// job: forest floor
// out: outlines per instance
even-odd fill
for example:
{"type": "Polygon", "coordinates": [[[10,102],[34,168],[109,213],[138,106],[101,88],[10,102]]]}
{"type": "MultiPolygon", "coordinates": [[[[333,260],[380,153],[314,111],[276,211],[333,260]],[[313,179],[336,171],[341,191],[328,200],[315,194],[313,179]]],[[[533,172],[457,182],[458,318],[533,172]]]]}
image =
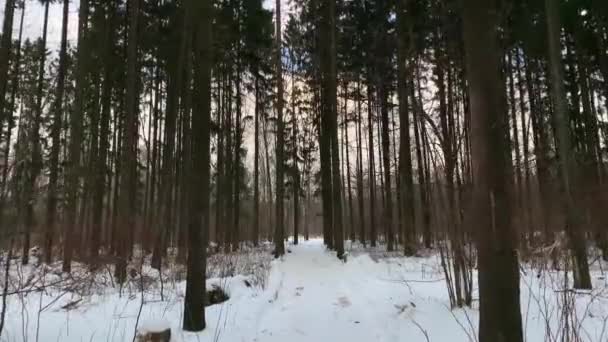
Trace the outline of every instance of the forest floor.
{"type": "MultiPolygon", "coordinates": [[[[310,240],[296,246],[288,245],[289,252],[280,260],[271,260],[270,246],[227,255],[215,255],[210,258],[208,270],[208,289],[218,285],[230,295],[229,301],[207,307],[207,330],[197,334],[180,331],[185,285],[183,267],[171,266],[163,269],[162,286],[157,271],[144,267],[130,269],[130,282],[120,289],[113,283],[110,270],[97,272],[94,277],[82,266],[69,278],[57,271],[58,265],[45,266],[15,267],[11,277],[11,290],[19,292],[8,296],[6,322],[0,341],[132,341],[136,326],[166,324],[172,328],[172,341],[282,341],[346,341],[350,342],[387,341],[429,341],[433,342],[476,341],[476,328],[478,320],[477,302],[469,309],[451,309],[438,254],[429,252],[426,256],[405,258],[397,253],[387,253],[380,249],[367,249],[348,243],[349,254],[346,263],[340,261],[318,240],[310,240]]],[[[594,290],[585,292],[564,290],[562,272],[550,271],[540,273],[521,267],[521,300],[526,341],[558,341],[563,330],[578,335],[582,341],[607,341],[608,287],[602,270],[596,262],[593,273],[594,290]]]]}

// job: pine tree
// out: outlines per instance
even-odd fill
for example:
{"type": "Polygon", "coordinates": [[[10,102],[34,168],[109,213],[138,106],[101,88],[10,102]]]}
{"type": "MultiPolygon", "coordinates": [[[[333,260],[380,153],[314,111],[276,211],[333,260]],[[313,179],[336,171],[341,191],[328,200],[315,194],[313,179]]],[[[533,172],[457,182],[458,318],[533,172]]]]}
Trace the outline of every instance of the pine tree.
{"type": "Polygon", "coordinates": [[[581,219],[579,210],[576,206],[572,188],[576,188],[577,172],[570,138],[565,91],[563,87],[564,81],[562,68],[560,34],[561,28],[558,7],[555,1],[545,0],[550,63],[551,87],[553,103],[553,117],[559,162],[559,167],[561,182],[562,199],[566,217],[565,228],[574,259],[573,271],[575,288],[591,289],[591,282],[585,244],[582,234],[580,223],[581,219]]]}
{"type": "Polygon", "coordinates": [[[59,55],[59,63],[57,77],[57,84],[55,97],[52,109],[53,115],[53,121],[51,125],[51,142],[52,144],[49,163],[49,180],[47,200],[46,225],[44,251],[45,255],[44,260],[49,264],[52,260],[52,253],[57,215],[58,191],[59,168],[60,142],[64,105],[65,84],[67,69],[67,39],[69,15],[69,0],[63,0],[61,39],[59,55]]]}
{"type": "Polygon", "coordinates": [[[277,93],[276,106],[277,118],[276,123],[277,127],[276,164],[276,212],[274,241],[275,245],[274,256],[277,258],[285,254],[284,239],[285,234],[284,209],[284,166],[285,162],[284,151],[285,140],[284,136],[283,99],[282,43],[281,16],[281,1],[277,0],[275,6],[276,16],[275,23],[276,27],[275,40],[276,38],[275,68],[277,84],[277,93]]]}
{"type": "Polygon", "coordinates": [[[504,87],[500,75],[500,59],[496,42],[497,26],[493,4],[482,0],[465,0],[463,6],[464,39],[471,111],[471,133],[472,155],[475,184],[473,191],[473,204],[476,226],[475,230],[479,269],[478,276],[480,309],[479,342],[500,341],[523,341],[519,286],[519,265],[511,222],[511,207],[509,189],[510,152],[506,149],[508,132],[506,118],[507,106],[504,95],[504,87]]]}
{"type": "Polygon", "coordinates": [[[194,38],[194,97],[192,117],[192,169],[190,173],[190,186],[201,191],[191,191],[189,201],[187,278],[183,328],[188,331],[201,331],[206,327],[204,306],[205,302],[205,289],[206,249],[207,243],[202,236],[209,226],[210,130],[211,95],[210,97],[212,52],[211,25],[212,19],[211,2],[190,0],[188,4],[186,34],[187,38],[191,28],[194,38]]]}
{"type": "Polygon", "coordinates": [[[79,11],[78,37],[75,76],[76,80],[74,99],[74,105],[70,115],[69,123],[70,131],[70,139],[68,153],[66,183],[66,195],[67,199],[64,237],[63,264],[62,268],[64,272],[70,272],[75,244],[73,235],[76,226],[78,198],[80,178],[81,148],[83,129],[84,105],[84,94],[86,71],[88,55],[88,43],[87,39],[89,8],[89,0],[81,0],[79,11]]]}

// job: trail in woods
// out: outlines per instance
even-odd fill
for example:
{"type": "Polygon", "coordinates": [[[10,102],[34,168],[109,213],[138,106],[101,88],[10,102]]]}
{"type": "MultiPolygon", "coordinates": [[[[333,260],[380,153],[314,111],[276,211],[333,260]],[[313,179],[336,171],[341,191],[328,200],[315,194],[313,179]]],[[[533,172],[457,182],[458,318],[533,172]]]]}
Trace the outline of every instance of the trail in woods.
{"type": "MultiPolygon", "coordinates": [[[[143,307],[138,276],[120,292],[113,286],[107,271],[97,274],[95,283],[87,296],[72,290],[59,289],[9,296],[5,328],[0,341],[42,341],[132,341],[138,315],[142,324],[164,321],[172,330],[173,341],[280,342],[350,342],[391,341],[426,342],[443,342],[475,341],[475,330],[478,322],[477,299],[473,308],[450,310],[446,287],[436,252],[421,258],[399,256],[399,252],[388,255],[381,249],[367,249],[347,243],[348,256],[346,263],[338,260],[333,252],[328,251],[320,240],[310,240],[296,246],[288,245],[288,252],[282,259],[271,261],[268,247],[229,255],[216,255],[209,260],[216,271],[208,269],[208,287],[221,286],[230,296],[229,300],[206,308],[207,329],[199,333],[186,333],[181,330],[185,281],[175,276],[182,273],[179,266],[165,267],[162,299],[158,282],[158,272],[146,266],[144,270],[145,278],[152,282],[145,292],[143,307]],[[217,266],[231,269],[229,278],[217,278],[217,266]]],[[[563,273],[545,272],[540,278],[534,271],[526,271],[522,273],[521,291],[522,313],[527,341],[544,341],[547,316],[554,334],[559,324],[560,300],[563,273]]],[[[606,341],[602,336],[608,315],[607,281],[600,271],[593,270],[594,292],[577,294],[576,308],[589,342],[606,341]]],[[[15,266],[14,281],[30,279],[44,269],[29,267],[19,269],[15,266]]],[[[48,270],[45,284],[57,282],[61,274],[48,270]]],[[[76,267],[76,276],[82,273],[87,279],[87,267],[76,267]]]]}
{"type": "MultiPolygon", "coordinates": [[[[435,326],[451,327],[451,331],[442,329],[433,333],[434,341],[454,341],[455,335],[466,340],[465,334],[444,305],[448,303],[443,292],[445,288],[437,269],[426,259],[419,258],[401,259],[382,259],[377,263],[368,254],[350,255],[346,263],[339,261],[334,254],[328,251],[319,239],[288,247],[290,252],[280,261],[274,262],[268,288],[262,296],[265,303],[259,303],[259,310],[248,317],[248,307],[233,307],[235,328],[252,323],[250,327],[255,333],[254,341],[402,341],[407,336],[407,341],[425,341],[424,333],[415,324],[426,325],[429,330],[435,326]],[[406,284],[408,278],[425,282],[406,284]],[[244,315],[239,315],[239,308],[243,309],[244,315]]],[[[231,341],[230,334],[230,325],[226,325],[226,340],[231,341]]]]}

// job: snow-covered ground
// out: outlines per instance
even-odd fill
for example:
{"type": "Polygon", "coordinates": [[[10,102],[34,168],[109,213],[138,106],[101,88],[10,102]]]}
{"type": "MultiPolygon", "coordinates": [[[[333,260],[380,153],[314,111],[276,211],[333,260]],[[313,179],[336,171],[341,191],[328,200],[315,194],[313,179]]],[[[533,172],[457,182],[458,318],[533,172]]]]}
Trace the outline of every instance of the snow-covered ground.
{"type": "MultiPolygon", "coordinates": [[[[145,288],[143,305],[136,285],[119,291],[105,289],[83,296],[67,291],[52,290],[9,296],[5,328],[1,341],[132,341],[140,307],[140,326],[165,322],[172,327],[172,341],[291,341],[351,341],[429,341],[433,342],[476,341],[477,309],[450,310],[446,287],[437,257],[411,258],[397,257],[379,258],[366,252],[351,253],[346,263],[341,262],[332,253],[327,251],[320,240],[312,240],[289,248],[290,252],[281,260],[272,261],[268,278],[258,275],[234,275],[230,277],[209,279],[209,286],[216,284],[226,289],[230,296],[229,301],[206,308],[208,329],[197,334],[180,331],[185,284],[180,279],[164,283],[162,301],[159,288],[145,288]]],[[[535,271],[522,272],[522,310],[527,341],[555,341],[559,329],[566,321],[561,311],[563,295],[560,274],[547,272],[539,277],[535,271]]],[[[608,334],[604,332],[608,318],[608,293],[604,279],[599,270],[593,272],[595,291],[587,293],[568,293],[568,299],[576,299],[576,315],[569,315],[569,321],[576,325],[584,341],[606,341],[608,334]]],[[[261,259],[254,262],[254,266],[264,263],[261,259]]]]}

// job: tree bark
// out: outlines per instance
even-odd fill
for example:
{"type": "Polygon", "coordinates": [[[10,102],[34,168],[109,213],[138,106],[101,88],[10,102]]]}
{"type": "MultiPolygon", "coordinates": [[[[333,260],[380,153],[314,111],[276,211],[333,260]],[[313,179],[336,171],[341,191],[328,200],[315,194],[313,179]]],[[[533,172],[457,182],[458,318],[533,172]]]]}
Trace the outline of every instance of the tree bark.
{"type": "Polygon", "coordinates": [[[285,254],[284,239],[285,234],[284,219],[284,133],[283,110],[283,84],[282,59],[281,12],[281,0],[276,0],[276,36],[275,69],[277,80],[277,98],[276,102],[277,118],[277,135],[276,158],[276,205],[275,234],[274,238],[275,248],[274,254],[276,259],[285,254]]]}
{"type": "Polygon", "coordinates": [[[333,230],[335,247],[338,259],[342,259],[344,254],[344,239],[341,192],[340,165],[339,154],[338,131],[337,105],[336,38],[336,3],[332,0],[327,0],[324,2],[323,25],[323,30],[324,36],[322,48],[325,54],[325,63],[322,64],[322,71],[324,75],[324,90],[323,94],[326,98],[326,107],[324,112],[325,118],[328,122],[328,133],[330,136],[329,140],[331,145],[332,193],[333,219],[333,230]]]}
{"type": "Polygon", "coordinates": [[[28,162],[28,173],[25,192],[26,199],[24,223],[24,238],[22,258],[22,264],[25,265],[29,263],[29,254],[31,234],[35,224],[34,209],[34,205],[36,201],[35,190],[37,180],[42,168],[42,153],[40,143],[40,129],[42,117],[43,103],[42,105],[44,86],[44,78],[46,63],[46,51],[50,0],[46,1],[44,6],[43,33],[39,51],[40,57],[38,68],[36,96],[36,105],[33,120],[30,124],[29,140],[30,148],[30,154],[28,162]]]}
{"type": "MultiPolygon", "coordinates": [[[[195,39],[194,50],[194,95],[192,122],[192,172],[190,172],[190,186],[197,191],[190,191],[189,203],[190,207],[189,214],[187,276],[183,328],[187,331],[201,331],[206,327],[205,316],[206,278],[205,280],[207,240],[205,241],[203,232],[207,230],[209,225],[210,152],[211,80],[212,50],[211,24],[212,20],[211,13],[212,5],[210,0],[190,0],[188,4],[190,9],[187,16],[188,26],[194,25],[194,35],[195,39]]],[[[185,32],[192,32],[189,27],[185,32]]]]}
{"type": "Polygon", "coordinates": [[[65,90],[65,82],[67,70],[67,37],[69,14],[69,0],[63,0],[63,6],[61,40],[60,46],[56,93],[52,111],[53,111],[53,120],[50,133],[52,144],[49,163],[49,180],[47,201],[46,226],[44,244],[44,261],[49,264],[52,260],[52,251],[55,227],[57,208],[57,186],[59,175],[60,136],[62,127],[63,101],[65,90]]]}
{"type": "Polygon", "coordinates": [[[5,119],[4,115],[5,111],[5,103],[8,84],[8,77],[9,67],[12,56],[12,39],[13,23],[16,0],[7,0],[5,3],[3,28],[2,31],[2,35],[0,41],[0,124],[4,123],[5,119]]]}
{"type": "Polygon", "coordinates": [[[79,24],[75,75],[76,81],[74,99],[74,107],[70,115],[69,123],[71,135],[71,139],[69,143],[66,180],[67,198],[65,230],[64,233],[63,272],[70,272],[74,245],[73,236],[76,223],[79,192],[78,190],[81,176],[80,168],[81,156],[81,148],[83,132],[84,102],[84,90],[86,86],[86,70],[88,55],[87,29],[89,12],[89,0],[81,0],[79,12],[79,24]]]}
{"type": "Polygon", "coordinates": [[[570,137],[569,124],[567,112],[566,95],[564,87],[563,67],[561,60],[561,49],[560,36],[561,28],[558,5],[554,0],[545,0],[545,8],[547,16],[547,27],[549,51],[549,64],[551,80],[551,91],[554,108],[553,119],[556,132],[557,149],[561,182],[562,202],[566,216],[566,231],[574,260],[573,271],[575,288],[590,289],[592,286],[589,271],[586,249],[581,222],[581,215],[575,201],[573,191],[577,186],[577,169],[574,158],[570,137]]]}
{"type": "Polygon", "coordinates": [[[500,72],[500,59],[497,45],[496,18],[497,14],[492,2],[481,0],[464,0],[463,5],[464,39],[465,43],[467,75],[471,105],[471,132],[474,176],[473,203],[476,220],[476,238],[478,251],[480,316],[479,329],[479,342],[512,342],[523,341],[519,289],[519,265],[511,223],[511,206],[509,198],[509,156],[507,137],[508,127],[505,121],[507,109],[500,72]]]}
{"type": "Polygon", "coordinates": [[[372,93],[370,84],[367,84],[367,100],[368,134],[368,176],[370,199],[370,237],[371,247],[376,247],[377,238],[378,234],[375,220],[376,194],[376,176],[374,150],[374,133],[372,101],[372,93]]]}
{"type": "Polygon", "coordinates": [[[398,78],[397,92],[399,103],[400,140],[399,151],[399,187],[398,191],[402,202],[399,205],[404,215],[403,220],[399,223],[404,227],[400,230],[405,234],[403,241],[404,245],[404,251],[406,255],[412,255],[416,248],[415,214],[414,207],[414,199],[411,146],[409,108],[407,88],[409,72],[408,67],[408,56],[406,44],[406,39],[408,32],[408,19],[406,14],[407,0],[397,0],[397,26],[398,30],[397,53],[398,62],[397,66],[398,78]]]}
{"type": "Polygon", "coordinates": [[[257,247],[259,243],[259,230],[260,226],[259,217],[259,203],[260,199],[259,182],[259,134],[260,98],[259,79],[260,77],[257,70],[254,73],[254,90],[255,94],[254,123],[254,185],[253,221],[253,231],[252,240],[255,246],[257,247]]]}

